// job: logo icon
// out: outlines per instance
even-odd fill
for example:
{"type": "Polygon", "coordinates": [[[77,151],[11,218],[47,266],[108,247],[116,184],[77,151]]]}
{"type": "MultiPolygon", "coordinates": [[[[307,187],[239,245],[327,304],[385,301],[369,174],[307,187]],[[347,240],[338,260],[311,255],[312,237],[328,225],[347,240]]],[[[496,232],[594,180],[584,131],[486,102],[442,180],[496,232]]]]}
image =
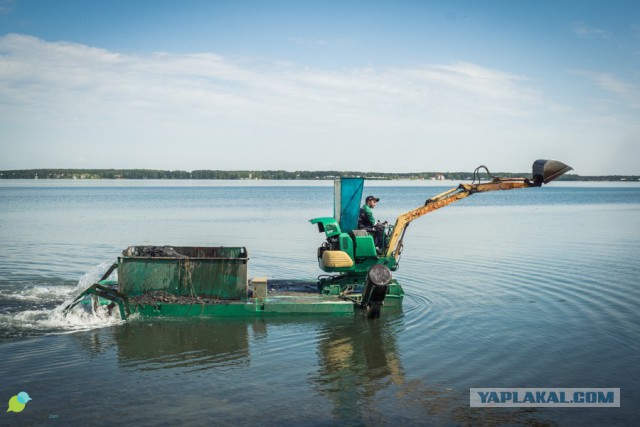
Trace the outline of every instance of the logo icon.
{"type": "Polygon", "coordinates": [[[21,392],[9,399],[7,412],[21,412],[25,407],[28,401],[32,400],[29,395],[25,392],[21,392]]]}

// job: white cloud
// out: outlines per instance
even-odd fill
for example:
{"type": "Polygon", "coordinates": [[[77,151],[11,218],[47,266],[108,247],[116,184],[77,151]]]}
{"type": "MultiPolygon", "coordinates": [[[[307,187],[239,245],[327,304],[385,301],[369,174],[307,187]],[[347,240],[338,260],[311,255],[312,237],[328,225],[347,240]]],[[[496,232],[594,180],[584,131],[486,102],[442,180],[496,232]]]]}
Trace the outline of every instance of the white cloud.
{"type": "Polygon", "coordinates": [[[160,53],[148,56],[124,55],[73,43],[49,43],[33,37],[18,35],[0,37],[0,48],[3,55],[0,73],[5,89],[14,89],[14,101],[19,101],[21,96],[38,96],[40,100],[61,105],[60,95],[71,97],[93,97],[96,103],[111,108],[114,102],[131,101],[146,101],[149,105],[166,98],[175,108],[188,107],[260,108],[266,105],[296,112],[301,103],[313,108],[330,109],[372,108],[372,104],[395,104],[407,108],[418,106],[435,110],[449,103],[450,95],[455,93],[458,101],[465,97],[488,104],[498,103],[503,107],[508,107],[504,102],[512,103],[515,111],[521,112],[528,104],[539,102],[535,93],[521,85],[523,78],[499,72],[468,63],[429,66],[415,69],[351,70],[336,72],[298,68],[291,66],[279,67],[256,63],[239,65],[213,54],[191,54],[179,55],[160,53]]]}
{"type": "Polygon", "coordinates": [[[593,27],[588,26],[585,22],[575,22],[570,25],[572,30],[578,37],[585,38],[591,38],[612,39],[613,35],[608,31],[593,27]]]}
{"type": "Polygon", "coordinates": [[[609,73],[598,72],[585,70],[578,70],[573,73],[584,77],[601,89],[614,96],[613,101],[622,103],[627,107],[633,110],[640,109],[640,88],[636,85],[630,82],[625,81],[609,73]]]}
{"type": "Polygon", "coordinates": [[[572,111],[550,101],[531,84],[530,78],[465,62],[382,69],[366,68],[334,71],[306,68],[285,62],[267,63],[251,60],[236,62],[212,53],[131,55],[65,42],[49,42],[33,37],[14,34],[0,37],[0,132],[4,137],[0,149],[0,169],[38,167],[140,167],[194,169],[315,169],[424,170],[471,169],[481,161],[496,170],[525,170],[540,150],[545,158],[564,153],[556,143],[569,131],[553,129],[563,120],[557,116],[572,111]],[[520,163],[513,163],[515,145],[520,163]],[[77,158],[87,159],[82,163],[70,163],[77,158]]]}

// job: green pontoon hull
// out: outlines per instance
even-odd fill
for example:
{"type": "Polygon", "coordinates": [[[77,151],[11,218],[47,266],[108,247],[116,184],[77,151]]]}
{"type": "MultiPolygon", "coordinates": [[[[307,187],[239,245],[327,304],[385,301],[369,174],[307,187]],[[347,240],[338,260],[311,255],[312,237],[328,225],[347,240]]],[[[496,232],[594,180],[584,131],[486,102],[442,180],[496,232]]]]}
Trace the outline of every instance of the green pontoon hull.
{"type": "MultiPolygon", "coordinates": [[[[240,317],[263,316],[294,315],[351,315],[359,311],[357,305],[350,301],[341,300],[337,298],[329,299],[319,297],[315,298],[293,297],[278,297],[260,301],[249,299],[245,301],[228,301],[215,304],[179,304],[169,303],[147,304],[136,304],[130,307],[132,314],[137,313],[146,317],[162,316],[175,317],[240,317]]],[[[385,301],[384,311],[395,311],[400,310],[401,304],[398,298],[397,301],[385,301]]]]}

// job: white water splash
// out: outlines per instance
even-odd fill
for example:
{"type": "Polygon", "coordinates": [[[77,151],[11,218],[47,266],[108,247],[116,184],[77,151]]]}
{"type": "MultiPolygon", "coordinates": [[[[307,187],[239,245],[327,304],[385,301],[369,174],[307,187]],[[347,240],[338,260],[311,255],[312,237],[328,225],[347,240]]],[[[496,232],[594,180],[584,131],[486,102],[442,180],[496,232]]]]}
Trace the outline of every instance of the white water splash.
{"type": "Polygon", "coordinates": [[[74,301],[76,297],[93,284],[97,282],[111,264],[104,263],[94,267],[88,272],[83,275],[75,286],[36,286],[8,294],[4,293],[3,298],[12,299],[36,304],[64,300],[52,309],[28,309],[16,313],[0,314],[0,327],[16,332],[28,333],[36,332],[49,333],[64,333],[87,330],[111,326],[124,322],[120,317],[119,310],[113,309],[110,314],[106,307],[100,306],[94,311],[81,303],[65,314],[64,309],[74,301]]]}
{"type": "Polygon", "coordinates": [[[31,310],[23,311],[13,315],[10,321],[11,325],[15,328],[25,330],[49,332],[68,332],[95,329],[115,325],[123,322],[120,318],[118,310],[112,310],[111,316],[105,307],[99,307],[96,312],[89,312],[77,307],[66,314],[63,313],[64,306],[59,306],[52,310],[31,310]]]}

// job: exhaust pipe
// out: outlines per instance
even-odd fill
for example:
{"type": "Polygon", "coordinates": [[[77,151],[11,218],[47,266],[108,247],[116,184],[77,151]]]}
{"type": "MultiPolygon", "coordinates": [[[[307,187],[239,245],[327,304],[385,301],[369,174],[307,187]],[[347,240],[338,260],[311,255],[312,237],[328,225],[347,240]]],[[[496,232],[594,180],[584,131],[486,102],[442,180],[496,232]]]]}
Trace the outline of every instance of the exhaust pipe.
{"type": "Polygon", "coordinates": [[[569,166],[559,161],[553,160],[547,160],[541,159],[534,162],[532,168],[533,180],[536,186],[541,186],[543,183],[546,184],[552,181],[573,169],[569,166]]]}

